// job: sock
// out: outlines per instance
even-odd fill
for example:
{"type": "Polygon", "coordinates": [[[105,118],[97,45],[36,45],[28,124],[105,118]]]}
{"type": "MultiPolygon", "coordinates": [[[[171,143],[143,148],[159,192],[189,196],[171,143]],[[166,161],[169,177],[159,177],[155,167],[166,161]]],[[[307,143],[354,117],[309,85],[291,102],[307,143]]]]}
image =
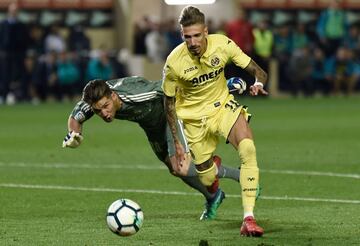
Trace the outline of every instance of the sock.
{"type": "Polygon", "coordinates": [[[211,200],[213,197],[214,199],[215,194],[211,194],[207,189],[200,181],[198,177],[184,176],[185,177],[180,177],[182,180],[184,182],[191,187],[203,194],[207,201],[211,200]]]}
{"type": "Polygon", "coordinates": [[[240,182],[242,190],[242,201],[245,215],[247,213],[253,213],[253,208],[254,210],[256,196],[257,188],[259,181],[259,170],[257,166],[256,151],[254,143],[252,139],[243,139],[238,146],[238,151],[240,155],[241,163],[240,178],[240,182]]]}
{"type": "MultiPolygon", "coordinates": [[[[219,166],[221,167],[217,167],[218,172],[217,175],[220,178],[226,178],[234,180],[238,182],[239,182],[239,170],[238,168],[234,168],[222,165],[219,166]]],[[[187,176],[189,177],[198,176],[195,165],[192,163],[190,163],[188,172],[187,176]]]]}
{"type": "Polygon", "coordinates": [[[245,218],[250,216],[254,218],[254,216],[253,212],[244,212],[244,217],[242,218],[246,219],[245,218]]]}
{"type": "Polygon", "coordinates": [[[198,175],[196,169],[195,164],[194,164],[191,162],[189,166],[188,172],[186,176],[189,177],[195,177],[195,176],[197,177],[198,175]]]}
{"type": "Polygon", "coordinates": [[[217,168],[218,170],[217,176],[220,178],[226,178],[234,180],[238,182],[239,182],[239,169],[235,168],[228,167],[223,165],[219,165],[221,166],[217,168]]]}
{"type": "Polygon", "coordinates": [[[184,176],[180,177],[184,183],[185,183],[196,190],[200,192],[206,199],[206,200],[210,200],[214,198],[215,196],[215,194],[210,193],[207,189],[207,187],[203,185],[200,181],[198,177],[198,174],[194,163],[191,162],[189,166],[188,172],[186,176],[184,176]]]}

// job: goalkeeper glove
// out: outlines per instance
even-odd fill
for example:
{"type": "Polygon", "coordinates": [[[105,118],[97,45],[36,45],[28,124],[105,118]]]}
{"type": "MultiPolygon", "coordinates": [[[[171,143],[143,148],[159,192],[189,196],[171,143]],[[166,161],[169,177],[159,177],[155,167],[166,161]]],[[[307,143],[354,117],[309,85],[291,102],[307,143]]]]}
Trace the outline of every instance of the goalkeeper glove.
{"type": "Polygon", "coordinates": [[[237,92],[238,94],[242,94],[246,89],[246,82],[239,77],[233,77],[228,80],[227,81],[227,85],[230,93],[237,92]]]}
{"type": "Polygon", "coordinates": [[[79,133],[72,131],[70,131],[65,137],[63,141],[62,146],[63,148],[67,147],[74,148],[78,147],[81,143],[83,139],[83,136],[79,133]]]}

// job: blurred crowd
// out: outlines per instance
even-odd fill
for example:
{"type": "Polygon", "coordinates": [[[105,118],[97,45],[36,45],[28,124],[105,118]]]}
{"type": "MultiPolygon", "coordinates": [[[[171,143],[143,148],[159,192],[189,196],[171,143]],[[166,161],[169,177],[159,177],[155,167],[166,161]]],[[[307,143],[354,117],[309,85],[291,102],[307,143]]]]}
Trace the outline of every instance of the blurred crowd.
{"type": "Polygon", "coordinates": [[[17,18],[18,6],[14,3],[9,5],[7,18],[0,25],[0,104],[13,104],[16,102],[27,102],[38,103],[49,100],[55,100],[59,101],[72,100],[80,95],[83,87],[87,81],[98,78],[106,80],[121,77],[127,76],[126,66],[121,60],[117,51],[101,48],[97,50],[91,50],[91,41],[86,35],[82,26],[79,25],[69,28],[68,35],[64,36],[58,25],[53,25],[46,28],[36,25],[28,26],[20,22],[17,18]]]}
{"type": "MultiPolygon", "coordinates": [[[[329,7],[321,12],[314,23],[296,22],[292,21],[274,25],[270,19],[264,18],[253,24],[248,17],[246,11],[239,9],[237,18],[230,21],[223,21],[215,26],[211,19],[207,20],[209,33],[219,33],[227,35],[246,53],[252,57],[263,69],[269,72],[269,65],[271,60],[277,61],[277,69],[279,90],[295,96],[301,95],[310,96],[317,94],[327,95],[350,95],[359,89],[360,79],[360,46],[359,23],[349,24],[344,11],[338,6],[338,1],[334,0],[329,7]]],[[[135,34],[134,53],[146,55],[154,62],[163,61],[172,49],[182,42],[176,20],[172,20],[161,23],[146,16],[135,25],[135,34]]],[[[240,76],[250,83],[254,79],[230,63],[225,70],[226,77],[240,76]]]]}
{"type": "MultiPolygon", "coordinates": [[[[230,21],[223,21],[215,25],[211,19],[207,20],[209,33],[219,33],[227,35],[246,53],[252,57],[266,72],[275,72],[269,70],[270,61],[276,61],[279,66],[276,66],[279,90],[295,96],[301,95],[310,96],[317,94],[321,94],[326,96],[343,94],[350,95],[360,88],[360,46],[359,23],[349,24],[343,10],[337,5],[337,1],[333,1],[329,8],[323,10],[313,24],[307,25],[301,22],[286,22],[280,25],[275,25],[266,17],[252,24],[246,12],[240,9],[237,18],[230,21]]],[[[7,17],[0,25],[0,104],[6,103],[10,104],[16,101],[29,101],[36,103],[51,99],[60,101],[73,98],[79,95],[86,81],[97,78],[107,79],[128,76],[125,62],[119,58],[118,52],[104,49],[91,50],[91,41],[86,35],[82,26],[74,26],[69,29],[69,35],[65,38],[61,33],[58,26],[54,25],[44,29],[39,26],[26,26],[17,19],[17,4],[9,4],[7,17]]],[[[150,17],[145,16],[134,24],[133,54],[145,56],[152,62],[163,62],[172,49],[182,42],[178,25],[175,19],[162,22],[150,17]]],[[[240,76],[250,83],[254,80],[230,63],[225,69],[226,77],[240,76]]]]}

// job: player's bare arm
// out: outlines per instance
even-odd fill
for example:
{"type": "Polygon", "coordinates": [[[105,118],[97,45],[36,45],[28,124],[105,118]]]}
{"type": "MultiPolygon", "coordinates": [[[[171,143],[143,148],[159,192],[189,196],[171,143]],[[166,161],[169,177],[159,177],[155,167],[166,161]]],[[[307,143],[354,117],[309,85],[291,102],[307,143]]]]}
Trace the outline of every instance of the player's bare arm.
{"type": "Polygon", "coordinates": [[[264,86],[267,81],[267,74],[255,61],[251,60],[247,67],[246,66],[245,70],[256,78],[256,79],[255,83],[251,86],[250,87],[250,93],[253,97],[254,96],[258,95],[258,93],[265,95],[268,95],[268,92],[264,90],[264,86]]]}
{"type": "Polygon", "coordinates": [[[68,130],[69,132],[73,131],[79,133],[83,132],[82,131],[82,124],[80,123],[71,116],[69,116],[68,123],[68,130]]]}
{"type": "Polygon", "coordinates": [[[175,98],[166,96],[164,101],[165,107],[165,111],[168,123],[174,140],[175,148],[175,155],[178,168],[179,169],[181,169],[182,164],[185,159],[185,153],[184,148],[178,138],[177,133],[177,123],[176,125],[177,119],[175,107],[175,98]]]}

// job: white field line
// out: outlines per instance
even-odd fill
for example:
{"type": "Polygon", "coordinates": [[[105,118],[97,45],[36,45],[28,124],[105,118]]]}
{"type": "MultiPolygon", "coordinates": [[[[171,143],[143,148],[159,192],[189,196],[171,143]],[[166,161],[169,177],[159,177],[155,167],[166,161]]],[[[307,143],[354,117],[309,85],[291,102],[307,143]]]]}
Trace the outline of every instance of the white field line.
{"type": "MultiPolygon", "coordinates": [[[[165,165],[154,166],[148,165],[142,165],[136,164],[132,165],[110,164],[99,165],[81,164],[67,164],[63,163],[45,164],[40,164],[18,163],[8,163],[0,162],[0,167],[7,167],[30,168],[39,168],[62,169],[68,169],[72,168],[77,169],[117,169],[150,170],[166,170],[165,165]]],[[[306,171],[284,170],[260,169],[261,174],[262,173],[287,174],[294,175],[322,176],[335,177],[347,178],[360,179],[360,174],[352,173],[342,173],[326,172],[306,171]]]]}
{"type": "MultiPolygon", "coordinates": [[[[54,190],[80,191],[101,192],[131,193],[153,194],[166,195],[196,196],[200,196],[202,194],[191,192],[167,191],[156,190],[134,189],[126,189],[104,188],[81,187],[71,186],[48,185],[26,184],[4,183],[0,183],[0,187],[7,188],[33,189],[54,190]]],[[[276,200],[299,201],[319,202],[334,203],[357,204],[360,204],[360,200],[353,200],[335,199],[317,198],[295,197],[291,197],[285,196],[281,197],[275,196],[261,196],[260,199],[269,200],[276,200]]],[[[236,198],[240,198],[242,196],[238,195],[227,194],[226,197],[236,198]]]]}
{"type": "Polygon", "coordinates": [[[276,170],[260,169],[260,172],[270,173],[281,174],[288,174],[301,175],[320,176],[338,177],[349,178],[360,179],[360,174],[351,173],[345,174],[347,173],[341,173],[325,172],[307,171],[303,171],[285,170],[276,170]]]}

